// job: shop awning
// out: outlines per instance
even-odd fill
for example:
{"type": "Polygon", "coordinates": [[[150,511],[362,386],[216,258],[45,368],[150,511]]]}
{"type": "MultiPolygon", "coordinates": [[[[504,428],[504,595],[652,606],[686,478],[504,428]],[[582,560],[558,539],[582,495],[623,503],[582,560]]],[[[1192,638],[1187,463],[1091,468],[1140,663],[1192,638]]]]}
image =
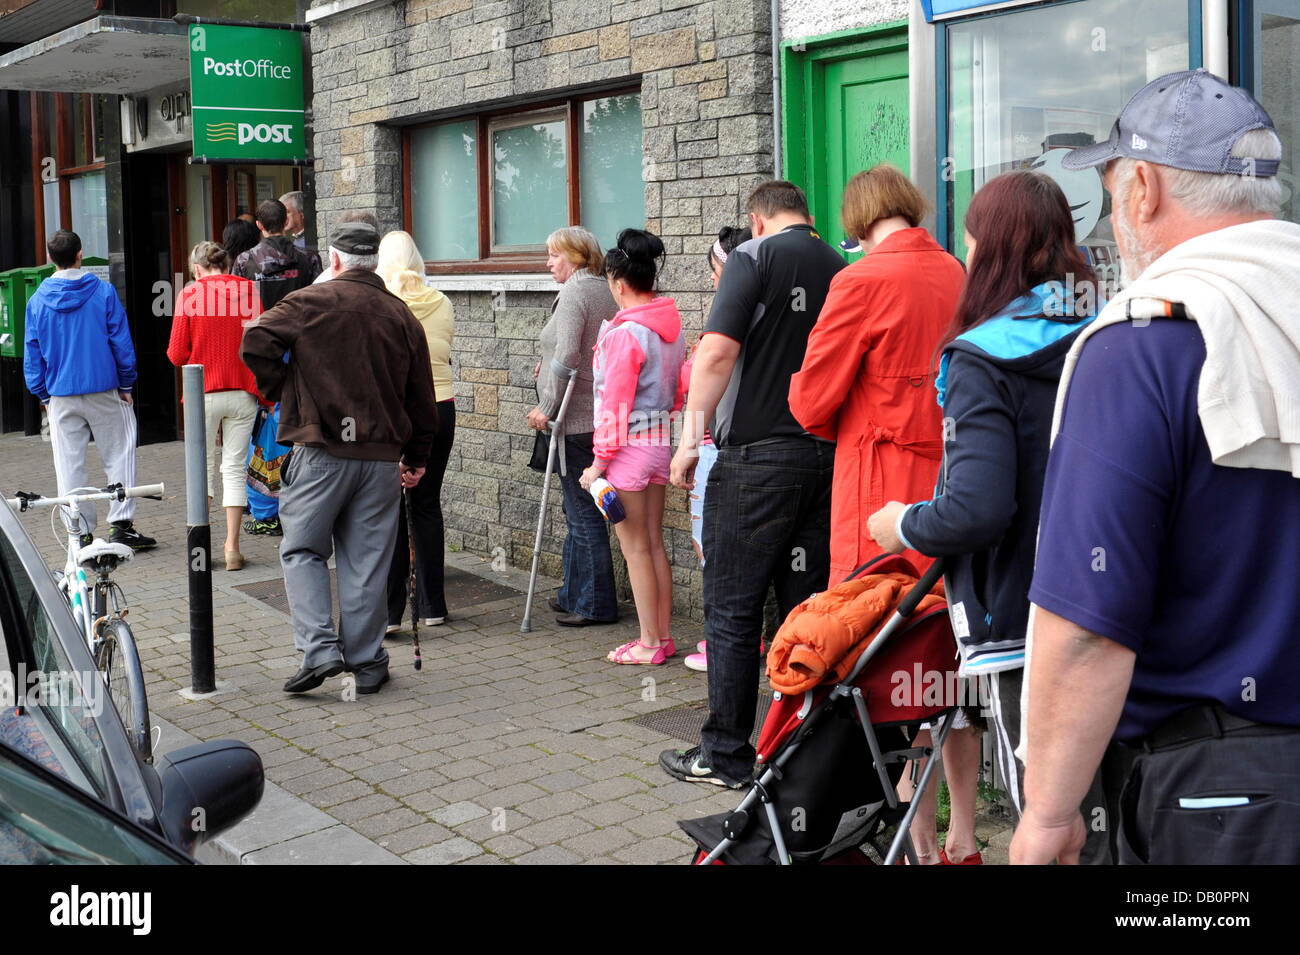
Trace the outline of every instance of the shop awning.
{"type": "Polygon", "coordinates": [[[0,89],[115,94],[133,94],[188,78],[187,27],[165,19],[100,16],[56,33],[0,56],[0,89]]]}

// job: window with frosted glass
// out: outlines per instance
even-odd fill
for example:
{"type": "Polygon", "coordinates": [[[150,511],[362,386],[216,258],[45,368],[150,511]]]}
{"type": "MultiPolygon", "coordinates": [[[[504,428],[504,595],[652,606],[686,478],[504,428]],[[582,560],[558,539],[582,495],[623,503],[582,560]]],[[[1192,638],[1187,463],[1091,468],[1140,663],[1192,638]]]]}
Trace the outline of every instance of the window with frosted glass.
{"type": "Polygon", "coordinates": [[[568,224],[568,167],[566,124],[562,116],[523,124],[490,127],[492,143],[492,247],[494,251],[520,251],[544,248],[547,236],[555,229],[568,224]]]}
{"type": "Polygon", "coordinates": [[[1097,169],[1063,170],[1060,160],[1072,148],[1105,140],[1121,109],[1133,93],[1160,75],[1190,68],[1188,0],[1081,0],[984,17],[950,26],[947,32],[949,92],[948,196],[950,247],[964,258],[963,220],[972,195],[989,180],[1010,170],[1030,168],[1053,177],[1062,188],[1074,212],[1078,240],[1105,279],[1118,277],[1118,261],[1110,221],[1110,204],[1097,169]]]}
{"type": "Polygon", "coordinates": [[[72,228],[82,241],[83,256],[88,257],[94,256],[107,258],[108,251],[106,185],[104,173],[100,172],[73,178],[70,182],[72,228]]]}
{"type": "Polygon", "coordinates": [[[603,247],[612,247],[620,230],[630,227],[642,228],[645,221],[644,186],[642,175],[642,125],[639,94],[629,94],[587,101],[583,105],[583,124],[580,159],[582,224],[598,237],[603,247]]]}
{"type": "Polygon", "coordinates": [[[61,228],[61,211],[59,191],[59,184],[56,180],[42,183],[42,195],[46,236],[41,237],[40,248],[44,250],[46,239],[61,228]]]}
{"type": "Polygon", "coordinates": [[[479,258],[479,246],[476,121],[467,120],[414,130],[410,135],[412,235],[425,260],[463,260],[479,258]]]}

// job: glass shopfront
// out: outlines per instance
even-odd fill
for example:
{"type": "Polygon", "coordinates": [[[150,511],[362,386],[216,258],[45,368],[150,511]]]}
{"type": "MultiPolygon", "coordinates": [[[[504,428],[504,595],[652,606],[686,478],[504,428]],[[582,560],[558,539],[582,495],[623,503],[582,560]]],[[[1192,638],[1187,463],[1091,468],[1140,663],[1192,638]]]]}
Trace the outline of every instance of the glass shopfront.
{"type": "Polygon", "coordinates": [[[1118,264],[1109,216],[1109,201],[1097,170],[1066,171],[1060,161],[1069,149],[1107,139],[1116,116],[1132,94],[1158,75],[1200,66],[1200,3],[1186,0],[1075,0],[1046,6],[1013,9],[939,25],[940,70],[947,90],[946,124],[941,117],[942,188],[940,228],[949,248],[962,258],[965,254],[962,223],[973,193],[994,176],[1016,169],[1036,169],[1059,182],[1074,211],[1078,239],[1104,277],[1118,276],[1118,264]]]}
{"type": "Polygon", "coordinates": [[[1279,175],[1284,187],[1283,218],[1300,223],[1300,203],[1295,176],[1296,161],[1300,156],[1300,144],[1297,140],[1300,108],[1300,0],[1257,0],[1244,5],[1239,20],[1239,61],[1234,82],[1249,88],[1271,116],[1284,146],[1279,175]]]}

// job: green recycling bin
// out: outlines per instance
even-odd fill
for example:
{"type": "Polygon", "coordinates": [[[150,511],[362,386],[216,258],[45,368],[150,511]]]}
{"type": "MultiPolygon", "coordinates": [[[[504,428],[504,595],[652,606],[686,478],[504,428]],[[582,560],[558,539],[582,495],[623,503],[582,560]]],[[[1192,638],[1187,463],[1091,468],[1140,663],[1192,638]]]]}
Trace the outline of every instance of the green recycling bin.
{"type": "Polygon", "coordinates": [[[24,320],[26,299],[26,269],[19,268],[0,273],[0,357],[15,358],[21,357],[25,324],[24,320]]]}
{"type": "MultiPolygon", "coordinates": [[[[16,268],[0,274],[0,357],[22,358],[25,336],[25,308],[38,286],[57,269],[52,263],[43,266],[16,268]]],[[[106,259],[95,257],[83,258],[83,267],[109,265],[106,259]]]]}

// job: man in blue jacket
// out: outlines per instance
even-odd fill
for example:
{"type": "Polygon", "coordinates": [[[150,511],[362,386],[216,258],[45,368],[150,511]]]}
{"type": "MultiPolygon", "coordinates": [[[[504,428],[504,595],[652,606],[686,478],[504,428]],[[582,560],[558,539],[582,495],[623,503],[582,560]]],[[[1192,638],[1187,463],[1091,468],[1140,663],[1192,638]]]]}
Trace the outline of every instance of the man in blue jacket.
{"type": "MultiPolygon", "coordinates": [[[[134,350],[124,309],[112,287],[81,268],[82,244],[75,232],[56,231],[47,244],[49,255],[58,270],[41,284],[27,305],[24,368],[27,386],[47,410],[59,495],[87,484],[85,454],[92,437],[98,447],[109,483],[135,484],[136,423],[132,407],[132,390],[137,376],[134,350]]],[[[134,498],[110,503],[110,541],[141,550],[157,543],[133,528],[134,498]]],[[[82,507],[83,527],[68,530],[88,539],[97,521],[93,502],[82,507]]]]}

